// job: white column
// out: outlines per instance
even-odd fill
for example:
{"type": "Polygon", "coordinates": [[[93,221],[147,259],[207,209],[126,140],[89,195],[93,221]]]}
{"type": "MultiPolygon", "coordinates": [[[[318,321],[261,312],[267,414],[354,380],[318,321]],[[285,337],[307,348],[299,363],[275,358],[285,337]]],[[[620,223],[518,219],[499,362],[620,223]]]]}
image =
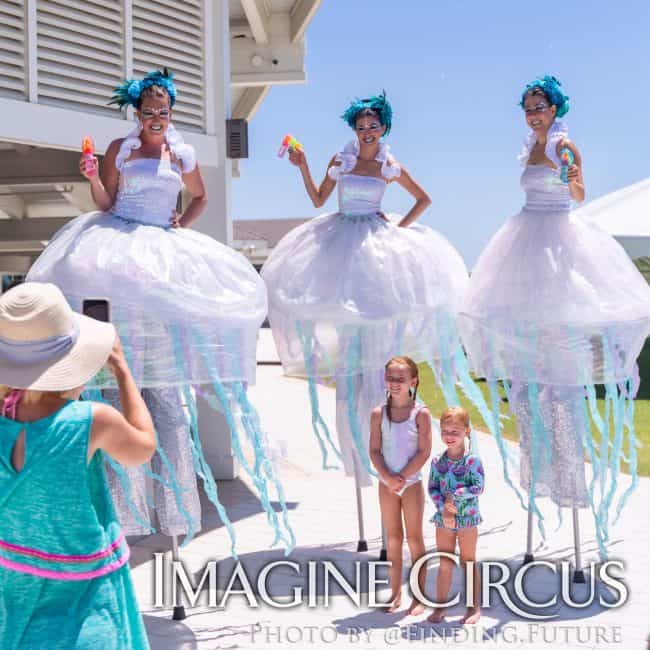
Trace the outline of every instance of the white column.
{"type": "MultiPolygon", "coordinates": [[[[206,110],[205,118],[206,132],[210,135],[216,135],[218,151],[218,167],[202,167],[202,172],[208,199],[207,208],[196,224],[196,229],[226,244],[232,243],[231,188],[231,161],[226,158],[226,118],[230,116],[231,106],[230,79],[230,49],[229,2],[205,0],[204,7],[205,104],[206,110]]],[[[228,425],[224,417],[210,408],[200,397],[197,401],[200,434],[205,455],[216,479],[233,479],[238,476],[239,468],[233,456],[228,425]]]]}
{"type": "Polygon", "coordinates": [[[204,21],[205,29],[205,121],[207,134],[216,136],[218,152],[218,167],[204,167],[202,171],[208,198],[208,203],[206,211],[198,223],[197,228],[224,243],[232,244],[231,186],[232,174],[232,162],[226,156],[226,119],[231,116],[231,92],[230,87],[231,71],[229,15],[229,3],[206,0],[204,21]]]}

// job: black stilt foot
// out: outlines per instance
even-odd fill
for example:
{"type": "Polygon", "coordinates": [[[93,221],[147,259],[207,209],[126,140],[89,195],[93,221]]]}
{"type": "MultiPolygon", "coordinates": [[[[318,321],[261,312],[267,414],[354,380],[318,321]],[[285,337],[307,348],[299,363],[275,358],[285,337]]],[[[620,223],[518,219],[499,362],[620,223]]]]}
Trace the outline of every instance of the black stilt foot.
{"type": "Polygon", "coordinates": [[[387,550],[385,549],[381,549],[379,557],[379,561],[387,561],[387,550]]]}
{"type": "Polygon", "coordinates": [[[173,610],[173,613],[172,620],[183,620],[186,618],[186,614],[184,606],[180,605],[181,606],[175,606],[173,610]]]}
{"type": "Polygon", "coordinates": [[[357,546],[357,552],[367,552],[368,550],[368,545],[366,540],[359,540],[357,546]]]}
{"type": "Polygon", "coordinates": [[[526,553],[524,557],[522,565],[523,564],[524,565],[532,563],[534,561],[534,557],[533,554],[526,553]]]}
{"type": "Polygon", "coordinates": [[[573,583],[582,584],[586,582],[584,571],[582,569],[574,571],[573,579],[573,583]]]}

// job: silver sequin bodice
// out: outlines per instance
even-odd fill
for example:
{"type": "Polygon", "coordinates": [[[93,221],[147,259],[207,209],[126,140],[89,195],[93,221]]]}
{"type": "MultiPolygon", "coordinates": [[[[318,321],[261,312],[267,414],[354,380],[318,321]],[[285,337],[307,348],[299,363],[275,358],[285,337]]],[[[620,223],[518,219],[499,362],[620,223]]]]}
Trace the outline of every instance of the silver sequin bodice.
{"type": "Polygon", "coordinates": [[[340,179],[338,185],[339,212],[349,216],[373,214],[380,211],[381,203],[386,187],[386,181],[381,178],[351,174],[343,174],[340,179]]]}
{"type": "Polygon", "coordinates": [[[183,185],[179,168],[168,160],[141,158],[125,162],[121,169],[117,197],[111,213],[125,220],[165,227],[169,226],[173,211],[176,207],[178,195],[183,185]]]}
{"type": "Polygon", "coordinates": [[[521,185],[526,194],[525,210],[565,213],[570,210],[571,203],[568,185],[561,181],[559,169],[553,169],[543,164],[537,165],[527,165],[521,177],[521,185]]]}

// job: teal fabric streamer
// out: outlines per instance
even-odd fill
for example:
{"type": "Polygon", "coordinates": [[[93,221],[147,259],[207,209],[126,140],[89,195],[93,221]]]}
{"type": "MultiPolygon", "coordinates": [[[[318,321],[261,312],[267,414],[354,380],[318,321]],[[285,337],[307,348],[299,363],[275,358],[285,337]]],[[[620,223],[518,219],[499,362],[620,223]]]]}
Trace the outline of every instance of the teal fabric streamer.
{"type": "Polygon", "coordinates": [[[308,381],[309,393],[312,417],[312,427],[321,451],[323,470],[338,469],[338,465],[329,465],[327,448],[323,439],[323,436],[339,459],[342,460],[342,454],[333,442],[329,429],[320,412],[319,403],[312,360],[312,354],[307,337],[299,321],[296,321],[296,330],[302,345],[305,364],[308,375],[308,381]]]}
{"type": "Polygon", "coordinates": [[[374,477],[378,478],[378,474],[372,467],[364,445],[357,417],[353,400],[353,396],[355,393],[354,382],[353,368],[360,368],[359,360],[360,354],[360,336],[357,331],[349,342],[347,359],[348,361],[348,373],[346,376],[346,398],[348,417],[350,428],[357,452],[359,458],[368,474],[374,477]]]}
{"type": "Polygon", "coordinates": [[[185,384],[184,391],[190,417],[190,428],[192,440],[192,448],[195,471],[203,482],[205,492],[209,499],[215,507],[223,524],[226,528],[231,542],[231,555],[236,561],[238,558],[236,551],[236,535],[231,521],[223,505],[219,499],[218,488],[210,467],[205,458],[202,448],[199,432],[196,405],[189,386],[185,384]]]}
{"type": "MultiPolygon", "coordinates": [[[[203,452],[199,432],[196,405],[189,386],[185,384],[183,389],[190,418],[190,425],[191,447],[195,472],[203,482],[205,492],[209,499],[215,507],[228,533],[231,543],[231,555],[237,560],[236,545],[236,537],[234,529],[225,509],[219,498],[217,485],[211,470],[203,452]]],[[[175,329],[172,336],[173,346],[177,364],[181,362],[183,357],[182,353],[183,341],[179,330],[175,329]]],[[[187,537],[183,542],[182,547],[187,543],[187,537]]]]}
{"type": "MultiPolygon", "coordinates": [[[[262,441],[262,436],[258,427],[252,425],[250,419],[246,419],[245,413],[242,422],[252,444],[255,457],[255,467],[251,468],[243,453],[234,416],[230,404],[230,397],[220,379],[216,370],[211,363],[204,346],[200,346],[205,363],[212,380],[212,386],[221,405],[221,409],[229,426],[231,437],[231,442],[235,456],[242,465],[253,481],[267,516],[269,522],[274,530],[275,536],[271,546],[277,544],[280,540],[284,541],[288,554],[295,543],[293,533],[289,526],[289,539],[281,530],[277,514],[272,506],[268,496],[267,475],[264,471],[266,456],[262,441]]],[[[233,390],[235,394],[241,396],[240,390],[241,382],[233,382],[233,390]]],[[[286,509],[286,503],[281,503],[285,520],[287,516],[286,509]]]]}
{"type": "Polygon", "coordinates": [[[286,546],[285,555],[288,555],[295,548],[296,540],[289,521],[285,493],[282,485],[275,473],[273,464],[266,454],[262,430],[257,412],[249,400],[245,388],[241,382],[235,382],[234,387],[237,400],[242,410],[242,420],[250,441],[256,451],[256,457],[259,461],[262,470],[267,479],[274,485],[281,508],[283,522],[288,538],[282,536],[286,546]]]}

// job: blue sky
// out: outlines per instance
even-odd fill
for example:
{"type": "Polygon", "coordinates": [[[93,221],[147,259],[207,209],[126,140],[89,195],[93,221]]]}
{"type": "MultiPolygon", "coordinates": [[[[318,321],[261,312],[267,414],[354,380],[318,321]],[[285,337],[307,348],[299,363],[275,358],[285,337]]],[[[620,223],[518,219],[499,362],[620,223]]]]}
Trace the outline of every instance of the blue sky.
{"type": "MultiPolygon", "coordinates": [[[[307,85],[273,87],[250,125],[249,159],[241,162],[242,177],[233,182],[233,214],[235,218],[307,217],[336,209],[336,192],[322,210],[314,209],[303,188],[298,170],[275,155],[282,136],[289,131],[303,142],[315,182],[322,180],[329,158],[354,135],[339,117],[350,99],[386,89],[394,111],[394,127],[387,141],[396,157],[431,195],[434,202],[420,220],[447,236],[471,266],[492,234],[522,203],[517,156],[527,129],[517,100],[526,82],[540,74],[553,74],[561,80],[572,104],[567,119],[571,137],[582,150],[588,201],[650,175],[650,4],[647,0],[542,2],[457,0],[325,0],[307,31],[307,85]]],[[[387,211],[406,212],[413,201],[398,185],[389,186],[383,206],[387,211]]]]}

